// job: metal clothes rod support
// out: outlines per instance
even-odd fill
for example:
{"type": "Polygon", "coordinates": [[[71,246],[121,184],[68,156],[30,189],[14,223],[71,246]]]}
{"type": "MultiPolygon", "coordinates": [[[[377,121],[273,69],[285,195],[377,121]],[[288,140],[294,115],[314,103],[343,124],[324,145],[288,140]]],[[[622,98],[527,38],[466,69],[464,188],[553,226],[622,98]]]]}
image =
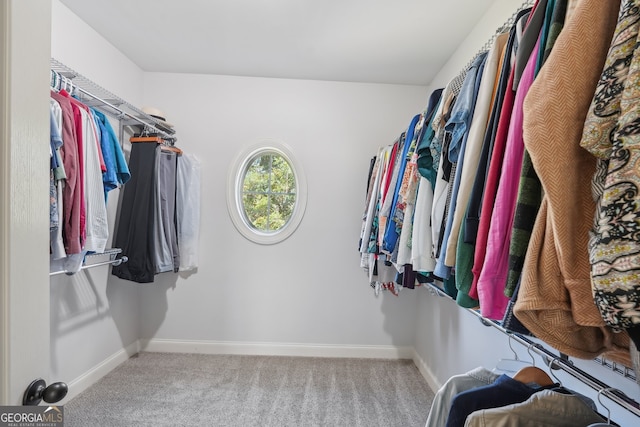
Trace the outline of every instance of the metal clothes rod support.
{"type": "MultiPolygon", "coordinates": [[[[560,357],[539,344],[519,334],[513,333],[507,330],[496,322],[485,318],[478,311],[471,309],[464,309],[479,318],[483,325],[492,327],[496,329],[539,355],[543,357],[548,366],[552,369],[556,367],[561,369],[588,386],[607,397],[614,402],[635,415],[640,416],[640,404],[620,391],[599,380],[591,375],[576,367],[568,360],[560,357]]],[[[454,300],[433,283],[428,283],[430,290],[433,290],[436,295],[447,298],[452,301],[454,300]]]]}

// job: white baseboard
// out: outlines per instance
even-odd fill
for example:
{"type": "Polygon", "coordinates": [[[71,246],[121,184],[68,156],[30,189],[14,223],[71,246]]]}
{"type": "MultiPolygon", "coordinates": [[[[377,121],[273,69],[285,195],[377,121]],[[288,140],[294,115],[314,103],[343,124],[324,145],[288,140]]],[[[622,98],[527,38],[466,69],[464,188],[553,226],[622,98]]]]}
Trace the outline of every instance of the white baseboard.
{"type": "Polygon", "coordinates": [[[68,383],[69,390],[67,396],[57,404],[63,405],[84,391],[122,363],[139,352],[139,342],[136,341],[112,355],[96,366],[75,379],[68,383]]]}
{"type": "Polygon", "coordinates": [[[411,349],[413,350],[413,359],[414,363],[418,368],[420,372],[427,382],[431,389],[435,392],[442,386],[436,378],[425,362],[420,356],[415,349],[411,349]]]}
{"type": "Polygon", "coordinates": [[[169,352],[207,354],[267,355],[272,356],[326,357],[363,358],[404,359],[412,359],[414,354],[413,347],[381,346],[373,346],[359,345],[355,346],[287,343],[238,342],[218,341],[195,341],[160,339],[140,340],[140,351],[157,352],[169,352]]]}

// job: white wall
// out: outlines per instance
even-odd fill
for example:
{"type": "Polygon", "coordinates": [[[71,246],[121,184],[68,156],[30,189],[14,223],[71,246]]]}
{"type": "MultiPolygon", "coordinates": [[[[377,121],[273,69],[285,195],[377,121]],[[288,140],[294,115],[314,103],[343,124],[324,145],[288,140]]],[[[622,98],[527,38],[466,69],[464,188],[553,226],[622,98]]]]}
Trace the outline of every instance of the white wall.
{"type": "MultiPolygon", "coordinates": [[[[105,266],[82,271],[74,276],[57,275],[50,278],[50,307],[51,377],[69,383],[70,390],[65,402],[137,350],[139,318],[138,313],[138,289],[133,284],[121,281],[110,274],[110,269],[105,266]]],[[[141,105],[143,73],[138,67],[57,0],[53,0],[52,8],[51,56],[111,92],[135,105],[141,105]]],[[[115,190],[109,194],[108,213],[111,234],[113,234],[119,191],[115,190]]],[[[112,121],[114,128],[118,132],[117,122],[112,121]]]]}
{"type": "Polygon", "coordinates": [[[51,56],[114,94],[134,105],[141,106],[143,73],[141,69],[63,4],[58,0],[52,0],[52,15],[51,56]]]}
{"type": "Polygon", "coordinates": [[[416,302],[410,292],[398,298],[388,295],[375,298],[359,262],[357,248],[369,160],[378,146],[388,144],[407,126],[412,116],[423,108],[427,96],[423,87],[344,83],[239,77],[151,73],[145,76],[144,101],[163,110],[176,127],[179,137],[178,145],[186,152],[194,154],[202,161],[202,219],[200,241],[200,266],[196,274],[186,277],[164,274],[156,277],[156,283],[141,286],[141,337],[150,340],[191,341],[199,349],[221,342],[233,344],[257,344],[251,351],[273,352],[287,344],[299,344],[298,348],[316,345],[336,347],[380,346],[390,348],[412,346],[415,332],[416,302]],[[274,138],[290,146],[305,172],[308,183],[308,202],[305,216],[296,232],[281,244],[262,246],[248,241],[236,231],[227,213],[226,188],[229,169],[238,153],[263,138],[274,138]]]}
{"type": "MultiPolygon", "coordinates": [[[[492,369],[501,358],[510,359],[514,357],[509,347],[508,338],[494,328],[484,326],[474,315],[459,307],[451,300],[433,295],[423,288],[418,297],[418,329],[414,344],[419,366],[434,387],[438,387],[453,375],[465,372],[479,366],[483,366],[492,369]]],[[[429,90],[445,86],[450,79],[457,75],[468,62],[491,36],[513,13],[521,3],[515,4],[506,0],[497,0],[489,12],[478,21],[477,25],[436,77],[429,90]]],[[[576,365],[608,384],[619,388],[637,401],[640,401],[640,387],[636,384],[609,369],[598,366],[595,362],[576,360],[576,365]]],[[[592,389],[573,379],[566,373],[558,371],[557,375],[564,385],[580,392],[597,401],[597,395],[592,389]]],[[[611,403],[613,420],[624,426],[637,424],[637,417],[611,403]]],[[[513,346],[522,360],[531,360],[526,348],[514,342],[513,346]]],[[[538,366],[545,366],[538,357],[538,366]]],[[[601,407],[601,413],[606,415],[606,411],[601,407]]]]}
{"type": "MultiPolygon", "coordinates": [[[[55,276],[51,278],[51,372],[58,379],[71,382],[70,397],[122,360],[140,337],[149,349],[179,349],[188,351],[229,350],[229,346],[210,346],[214,343],[230,343],[245,352],[369,355],[409,354],[415,332],[416,301],[411,295],[375,297],[358,265],[357,243],[368,163],[378,146],[390,143],[407,126],[411,116],[422,109],[426,89],[419,87],[209,76],[146,74],[57,0],[53,2],[52,57],[135,105],[153,105],[162,109],[177,127],[180,148],[199,157],[203,165],[201,261],[198,272],[189,276],[167,273],[157,276],[155,284],[143,285],[118,279],[105,266],[85,271],[73,277],[55,276]],[[261,247],[247,241],[236,232],[227,214],[225,196],[228,167],[240,150],[264,137],[276,138],[289,145],[306,171],[309,196],[305,218],[295,234],[282,244],[261,247]]],[[[110,223],[113,228],[117,193],[111,193],[109,207],[110,223]]]]}

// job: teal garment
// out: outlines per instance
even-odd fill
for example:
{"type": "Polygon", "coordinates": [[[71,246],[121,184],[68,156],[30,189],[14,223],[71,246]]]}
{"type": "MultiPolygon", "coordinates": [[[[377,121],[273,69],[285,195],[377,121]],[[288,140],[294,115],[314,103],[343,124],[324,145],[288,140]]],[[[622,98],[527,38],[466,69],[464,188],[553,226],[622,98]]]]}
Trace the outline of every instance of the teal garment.
{"type": "Polygon", "coordinates": [[[96,117],[103,125],[109,138],[110,146],[114,154],[113,158],[116,176],[119,183],[124,185],[131,178],[131,174],[118,139],[107,117],[101,112],[97,110],[94,110],[96,117]]]}
{"type": "Polygon", "coordinates": [[[462,221],[458,241],[456,253],[456,264],[454,277],[457,290],[456,303],[460,306],[466,308],[477,308],[479,305],[479,301],[469,296],[469,292],[473,281],[473,275],[472,271],[475,245],[464,241],[464,237],[466,229],[466,221],[462,221]]]}
{"type": "Polygon", "coordinates": [[[435,117],[435,112],[439,107],[442,100],[443,89],[436,89],[431,95],[425,114],[425,122],[428,123],[425,127],[422,137],[416,148],[416,152],[418,156],[417,162],[419,174],[431,183],[432,188],[435,188],[436,177],[437,173],[437,165],[434,161],[430,147],[435,134],[433,127],[433,121],[435,117]]]}
{"type": "Polygon", "coordinates": [[[542,28],[540,32],[540,41],[537,60],[536,61],[536,74],[540,69],[545,59],[544,55],[547,48],[549,37],[549,32],[551,28],[552,22],[552,18],[554,14],[556,4],[556,0],[548,0],[546,7],[544,20],[542,28]]]}
{"type": "Polygon", "coordinates": [[[458,293],[457,289],[455,285],[455,279],[454,274],[451,274],[449,278],[445,279],[442,280],[443,284],[443,289],[445,293],[455,300],[457,297],[457,293],[458,293]]]}
{"type": "Polygon", "coordinates": [[[436,170],[434,167],[433,159],[429,145],[435,133],[432,127],[431,128],[432,121],[430,121],[421,141],[426,142],[426,149],[421,149],[419,144],[417,152],[418,154],[417,165],[419,174],[431,183],[432,188],[434,188],[436,179],[436,170]]]}
{"type": "Polygon", "coordinates": [[[538,69],[539,69],[548,57],[554,44],[564,25],[568,6],[568,0],[555,0],[555,6],[548,30],[545,49],[543,53],[542,61],[538,69]]]}

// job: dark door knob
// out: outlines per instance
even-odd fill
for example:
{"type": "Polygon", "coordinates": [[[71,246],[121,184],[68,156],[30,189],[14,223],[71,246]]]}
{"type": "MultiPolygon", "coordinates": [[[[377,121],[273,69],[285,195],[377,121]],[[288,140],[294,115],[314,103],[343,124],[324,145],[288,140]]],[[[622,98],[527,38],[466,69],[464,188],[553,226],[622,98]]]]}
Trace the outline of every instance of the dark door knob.
{"type": "Polygon", "coordinates": [[[66,395],[68,391],[68,387],[66,383],[62,382],[56,382],[46,386],[44,379],[35,379],[29,386],[25,392],[23,399],[23,405],[32,406],[36,406],[43,400],[48,403],[55,403],[63,399],[66,395]]]}

